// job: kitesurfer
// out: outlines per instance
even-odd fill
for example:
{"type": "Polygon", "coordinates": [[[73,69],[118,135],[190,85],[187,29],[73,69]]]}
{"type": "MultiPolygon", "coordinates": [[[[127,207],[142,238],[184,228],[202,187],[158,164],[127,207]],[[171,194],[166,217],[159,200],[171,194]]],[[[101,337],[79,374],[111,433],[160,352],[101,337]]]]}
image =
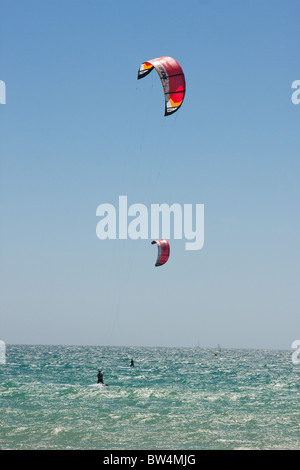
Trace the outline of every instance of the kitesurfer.
{"type": "Polygon", "coordinates": [[[98,370],[98,372],[97,376],[98,380],[97,383],[99,383],[103,384],[103,374],[101,370],[98,370]]]}
{"type": "Polygon", "coordinates": [[[134,362],[132,358],[131,360],[130,367],[134,367],[134,362]]]}

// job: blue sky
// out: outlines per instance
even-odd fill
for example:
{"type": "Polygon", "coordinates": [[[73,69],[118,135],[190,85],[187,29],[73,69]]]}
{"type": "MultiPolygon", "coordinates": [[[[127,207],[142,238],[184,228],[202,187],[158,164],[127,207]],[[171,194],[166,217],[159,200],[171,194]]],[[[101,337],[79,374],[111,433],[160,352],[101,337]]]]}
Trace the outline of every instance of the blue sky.
{"type": "Polygon", "coordinates": [[[291,0],[143,1],[66,1],[2,1],[0,43],[1,78],[6,84],[6,105],[0,105],[1,143],[0,179],[1,295],[0,338],[8,343],[184,346],[266,348],[290,348],[293,341],[300,338],[299,266],[300,262],[299,184],[300,156],[299,132],[300,106],[292,103],[292,82],[300,79],[298,54],[300,3],[291,0]],[[102,203],[118,204],[118,195],[127,195],[129,203],[205,204],[205,242],[202,251],[185,251],[184,240],[171,240],[171,258],[165,266],[155,269],[156,249],[148,240],[99,240],[96,236],[96,208],[102,203]],[[161,83],[155,72],[137,82],[137,71],[143,61],[164,55],[174,57],[184,69],[187,90],[183,107],[172,116],[165,118],[161,83]]]}

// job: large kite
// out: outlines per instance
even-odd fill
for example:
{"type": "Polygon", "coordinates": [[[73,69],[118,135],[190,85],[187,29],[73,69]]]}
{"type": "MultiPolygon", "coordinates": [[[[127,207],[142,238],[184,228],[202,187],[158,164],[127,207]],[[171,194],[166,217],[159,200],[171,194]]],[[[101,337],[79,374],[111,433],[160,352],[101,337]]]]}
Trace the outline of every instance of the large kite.
{"type": "Polygon", "coordinates": [[[165,117],[177,111],[182,104],[184,99],[186,86],[185,85],[185,78],[181,67],[176,60],[170,57],[164,57],[153,59],[146,62],[142,63],[138,72],[138,79],[145,77],[147,75],[155,68],[159,75],[163,86],[165,97],[165,117]]]}
{"type": "Polygon", "coordinates": [[[160,266],[166,263],[168,260],[170,253],[170,248],[169,243],[168,241],[164,239],[159,239],[161,240],[156,240],[151,242],[151,244],[157,244],[158,248],[158,254],[155,266],[160,266]]]}

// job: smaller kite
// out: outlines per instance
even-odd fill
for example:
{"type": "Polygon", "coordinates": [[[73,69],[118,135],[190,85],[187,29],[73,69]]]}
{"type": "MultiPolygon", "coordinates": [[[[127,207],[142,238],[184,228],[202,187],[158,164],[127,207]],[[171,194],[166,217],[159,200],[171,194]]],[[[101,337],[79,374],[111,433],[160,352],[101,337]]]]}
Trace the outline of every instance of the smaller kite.
{"type": "Polygon", "coordinates": [[[157,244],[158,246],[158,254],[155,266],[160,266],[164,264],[168,261],[170,253],[170,246],[168,241],[164,239],[159,239],[161,240],[156,240],[151,242],[151,244],[157,244]]]}
{"type": "Polygon", "coordinates": [[[146,76],[155,68],[161,80],[165,96],[165,116],[172,114],[178,110],[182,104],[184,99],[186,87],[184,74],[181,67],[177,61],[170,57],[163,56],[162,57],[150,60],[141,64],[138,73],[138,80],[146,76]]]}

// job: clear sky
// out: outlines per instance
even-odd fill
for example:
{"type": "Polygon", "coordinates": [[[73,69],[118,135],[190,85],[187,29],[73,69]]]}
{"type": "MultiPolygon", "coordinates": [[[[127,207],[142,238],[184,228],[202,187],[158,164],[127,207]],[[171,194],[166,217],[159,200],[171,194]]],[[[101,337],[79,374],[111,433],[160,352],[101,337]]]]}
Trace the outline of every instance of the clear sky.
{"type": "Polygon", "coordinates": [[[293,341],[300,338],[300,220],[299,216],[300,196],[300,106],[292,103],[292,81],[299,80],[300,2],[296,0],[205,0],[201,1],[93,0],[1,0],[0,77],[6,84],[6,104],[0,105],[0,181],[1,297],[0,339],[8,343],[164,346],[188,346],[248,348],[290,348],[293,341]],[[102,203],[118,204],[119,195],[127,195],[129,204],[142,203],[149,207],[154,203],[205,204],[205,241],[202,251],[184,250],[185,240],[170,240],[171,256],[166,266],[154,268],[157,249],[147,240],[98,240],[96,209],[102,203]],[[173,116],[165,117],[162,87],[156,71],[137,82],[137,72],[141,62],[164,55],[174,57],[184,69],[187,89],[184,105],[173,116]]]}

